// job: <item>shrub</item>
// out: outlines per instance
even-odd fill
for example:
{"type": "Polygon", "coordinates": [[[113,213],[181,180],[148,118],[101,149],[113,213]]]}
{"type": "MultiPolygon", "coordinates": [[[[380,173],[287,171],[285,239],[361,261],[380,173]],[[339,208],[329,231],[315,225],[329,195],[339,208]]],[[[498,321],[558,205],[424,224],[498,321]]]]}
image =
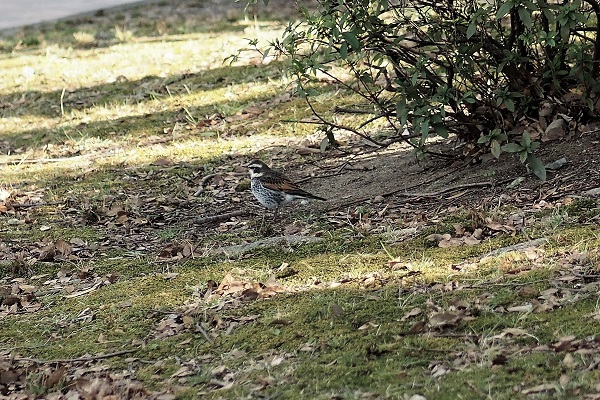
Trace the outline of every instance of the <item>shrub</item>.
{"type": "Polygon", "coordinates": [[[597,23],[600,7],[596,0],[577,0],[558,3],[541,0],[512,0],[497,2],[490,0],[403,1],[377,0],[318,0],[317,11],[302,10],[305,21],[290,23],[281,39],[272,42],[264,55],[276,53],[288,57],[291,70],[297,78],[299,92],[310,102],[320,74],[357,94],[364,102],[351,109],[337,109],[336,112],[352,112],[364,116],[364,121],[356,126],[341,126],[318,114],[331,139],[331,128],[347,129],[370,138],[379,145],[385,146],[398,141],[408,141],[419,154],[427,154],[427,140],[438,135],[446,139],[451,132],[468,145],[465,151],[472,153],[482,147],[487,148],[498,158],[503,151],[518,152],[516,145],[526,149],[521,158],[542,178],[543,164],[532,154],[539,143],[532,139],[540,137],[551,123],[560,118],[582,122],[597,115],[599,91],[600,27],[597,23]],[[384,125],[391,132],[383,142],[371,138],[369,128],[376,122],[384,125]]]}

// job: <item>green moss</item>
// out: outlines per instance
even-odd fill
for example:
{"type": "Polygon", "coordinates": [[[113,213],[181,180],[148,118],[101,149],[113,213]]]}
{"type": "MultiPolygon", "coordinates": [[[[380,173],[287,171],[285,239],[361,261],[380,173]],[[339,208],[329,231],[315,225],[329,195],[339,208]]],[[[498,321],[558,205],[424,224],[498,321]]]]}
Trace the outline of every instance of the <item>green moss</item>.
{"type": "Polygon", "coordinates": [[[564,211],[570,215],[575,216],[579,216],[590,215],[597,216],[599,212],[598,208],[598,204],[597,200],[589,198],[585,198],[581,199],[577,199],[570,204],[563,207],[564,211]]]}

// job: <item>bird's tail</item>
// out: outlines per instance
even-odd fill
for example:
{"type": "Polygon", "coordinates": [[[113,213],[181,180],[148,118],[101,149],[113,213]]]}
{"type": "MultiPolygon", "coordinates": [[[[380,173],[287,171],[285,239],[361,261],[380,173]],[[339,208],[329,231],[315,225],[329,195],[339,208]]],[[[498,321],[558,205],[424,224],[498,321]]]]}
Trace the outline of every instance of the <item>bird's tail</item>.
{"type": "Polygon", "coordinates": [[[323,201],[327,201],[327,199],[308,193],[305,193],[305,197],[308,198],[323,201]]]}

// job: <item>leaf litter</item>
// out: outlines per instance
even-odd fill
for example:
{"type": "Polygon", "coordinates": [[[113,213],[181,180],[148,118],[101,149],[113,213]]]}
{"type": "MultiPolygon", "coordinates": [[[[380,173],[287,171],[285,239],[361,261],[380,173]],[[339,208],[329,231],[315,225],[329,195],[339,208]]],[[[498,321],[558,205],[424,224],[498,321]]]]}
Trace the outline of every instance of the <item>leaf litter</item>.
{"type": "Polygon", "coordinates": [[[246,302],[270,298],[280,294],[291,293],[295,290],[278,283],[273,276],[263,283],[238,277],[231,272],[226,274],[218,285],[213,281],[208,282],[194,294],[196,300],[182,307],[178,310],[170,313],[159,322],[155,330],[155,338],[162,339],[189,331],[202,334],[211,344],[220,331],[227,334],[238,327],[256,320],[261,316],[257,315],[247,315],[239,317],[226,316],[222,312],[243,306],[246,302]]]}
{"type": "Polygon", "coordinates": [[[0,395],[13,399],[33,399],[40,398],[39,395],[29,389],[36,385],[43,388],[45,399],[68,400],[99,398],[107,399],[114,398],[165,400],[175,400],[175,396],[170,390],[156,391],[148,390],[143,384],[132,377],[132,372],[126,370],[122,372],[110,372],[108,366],[103,366],[94,361],[84,362],[80,361],[40,362],[36,360],[20,357],[19,354],[4,350],[0,352],[0,395]]]}

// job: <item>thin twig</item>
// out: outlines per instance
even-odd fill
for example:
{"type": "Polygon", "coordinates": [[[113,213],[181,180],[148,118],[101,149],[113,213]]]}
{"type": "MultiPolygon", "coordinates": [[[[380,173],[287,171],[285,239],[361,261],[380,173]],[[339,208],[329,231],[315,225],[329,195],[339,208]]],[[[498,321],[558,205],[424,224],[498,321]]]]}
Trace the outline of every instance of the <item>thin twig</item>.
{"type": "Polygon", "coordinates": [[[201,323],[196,323],[196,330],[199,331],[210,345],[214,345],[214,341],[213,339],[209,337],[208,333],[204,330],[200,324],[201,323]]]}
{"type": "Polygon", "coordinates": [[[230,219],[228,218],[239,216],[246,215],[248,212],[244,210],[239,210],[231,212],[217,215],[215,215],[206,217],[196,218],[193,222],[197,224],[199,224],[210,223],[230,219]]]}
{"type": "Polygon", "coordinates": [[[200,182],[199,187],[199,189],[192,195],[194,196],[198,196],[203,193],[204,193],[205,190],[204,187],[207,183],[209,181],[213,179],[217,174],[211,174],[204,176],[200,182]]]}
{"type": "Polygon", "coordinates": [[[573,273],[573,275],[577,277],[585,280],[586,279],[596,279],[600,278],[600,275],[596,274],[583,274],[573,273]]]}
{"type": "MultiPolygon", "coordinates": [[[[304,98],[306,103],[315,117],[325,126],[336,129],[345,130],[351,132],[381,148],[387,147],[385,145],[373,139],[367,135],[360,132],[355,129],[345,126],[333,123],[324,119],[315,109],[313,105],[310,100],[307,94],[304,98]]],[[[340,82],[342,85],[347,86],[344,82],[340,82]]],[[[323,73],[328,74],[327,71],[322,71],[323,73]]],[[[348,86],[351,90],[353,89],[348,86]]],[[[304,87],[301,88],[304,90],[304,87]]]]}
{"type": "Polygon", "coordinates": [[[375,114],[375,110],[364,110],[360,109],[348,108],[336,106],[333,110],[334,113],[343,113],[364,114],[375,114]]]}
{"type": "Polygon", "coordinates": [[[48,206],[52,206],[64,204],[61,202],[45,202],[43,203],[12,203],[6,204],[6,206],[14,209],[23,208],[30,208],[48,206]]]}
{"type": "Polygon", "coordinates": [[[481,335],[474,334],[460,333],[435,333],[429,332],[425,334],[428,337],[438,337],[457,338],[477,338],[481,335]]]}
{"type": "MultiPolygon", "coordinates": [[[[408,187],[391,191],[380,195],[380,196],[385,197],[396,195],[407,197],[413,197],[436,198],[443,194],[461,189],[480,188],[501,185],[510,182],[516,178],[509,178],[495,182],[490,181],[462,184],[446,188],[436,192],[403,192],[407,189],[426,184],[439,178],[434,178],[422,183],[421,183],[408,187]]],[[[359,199],[345,204],[341,206],[336,206],[330,209],[331,210],[364,202],[376,196],[370,196],[370,197],[359,199]]],[[[453,170],[441,176],[443,177],[457,170],[453,170]]]]}
{"type": "Polygon", "coordinates": [[[548,278],[550,279],[542,279],[525,282],[516,282],[494,283],[487,283],[475,285],[468,286],[463,288],[463,290],[472,289],[485,289],[491,287],[516,287],[532,285],[539,283],[544,283],[553,281],[554,279],[548,278]]]}
{"type": "Polygon", "coordinates": [[[68,359],[43,360],[34,358],[25,358],[17,357],[12,360],[16,361],[21,361],[32,362],[38,364],[47,364],[66,363],[85,362],[116,357],[121,355],[133,353],[138,350],[131,349],[129,350],[124,350],[112,353],[105,354],[101,355],[68,359]]]}
{"type": "Polygon", "coordinates": [[[61,93],[60,100],[60,104],[61,116],[63,117],[65,116],[64,109],[64,97],[66,90],[66,88],[63,88],[61,93]]]}
{"type": "Polygon", "coordinates": [[[37,298],[51,295],[58,293],[59,293],[63,290],[61,289],[51,289],[49,290],[43,291],[35,294],[37,298]]]}
{"type": "MultiPolygon", "coordinates": [[[[396,194],[408,197],[437,197],[443,194],[454,191],[462,189],[479,188],[500,185],[511,181],[515,178],[509,178],[496,182],[488,181],[471,183],[456,185],[440,190],[436,192],[425,192],[401,193],[401,191],[397,191],[393,194],[396,194]]],[[[383,197],[389,196],[391,194],[384,194],[383,197]]]]}

